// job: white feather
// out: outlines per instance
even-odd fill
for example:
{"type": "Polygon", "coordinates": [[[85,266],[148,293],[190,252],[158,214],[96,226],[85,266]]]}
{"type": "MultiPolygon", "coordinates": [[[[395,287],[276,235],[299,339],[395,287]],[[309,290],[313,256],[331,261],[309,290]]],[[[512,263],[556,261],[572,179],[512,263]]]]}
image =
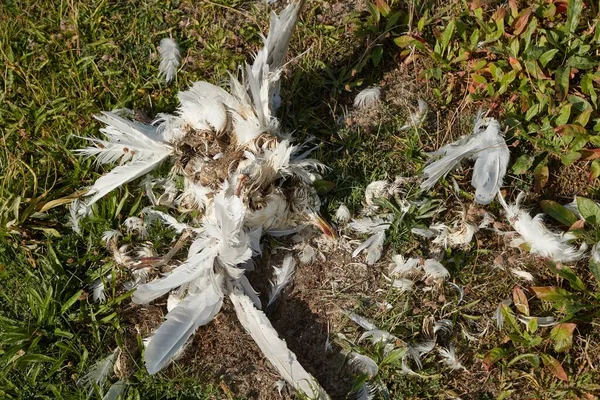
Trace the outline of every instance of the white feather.
{"type": "Polygon", "coordinates": [[[376,233],[363,242],[352,254],[353,258],[358,256],[362,252],[366,249],[366,261],[368,265],[372,265],[376,263],[381,257],[386,236],[385,231],[381,231],[376,233]]]}
{"type": "Polygon", "coordinates": [[[277,127],[278,121],[272,117],[276,110],[279,96],[279,79],[284,60],[299,13],[304,1],[294,1],[283,10],[278,17],[275,13],[271,13],[271,20],[268,37],[264,39],[264,46],[257,54],[252,65],[248,65],[246,76],[250,94],[260,126],[263,130],[271,130],[277,127]]]}
{"type": "Polygon", "coordinates": [[[435,157],[442,156],[439,159],[427,165],[423,171],[425,180],[421,185],[422,189],[427,190],[434,186],[437,181],[459,165],[464,159],[471,158],[475,160],[475,165],[473,174],[472,183],[476,190],[476,201],[481,204],[489,204],[501,187],[510,156],[510,153],[504,139],[501,135],[499,123],[493,119],[483,120],[480,115],[476,121],[473,135],[462,138],[455,142],[441,148],[431,155],[435,157]],[[487,124],[487,128],[481,131],[483,123],[487,124]]]}
{"type": "Polygon", "coordinates": [[[361,109],[370,108],[374,106],[379,103],[379,101],[381,94],[381,89],[375,86],[374,87],[370,87],[363,90],[356,95],[354,102],[354,107],[361,109]]]}
{"type": "Polygon", "coordinates": [[[252,301],[255,307],[260,310],[262,309],[262,304],[257,292],[252,286],[246,277],[247,276],[241,276],[239,280],[239,283],[241,286],[245,295],[249,297],[252,301]]]}
{"type": "Polygon", "coordinates": [[[192,230],[198,232],[202,232],[202,229],[197,228],[193,228],[186,224],[178,221],[172,216],[166,213],[147,207],[142,210],[142,213],[148,217],[146,221],[148,224],[152,221],[157,219],[161,221],[165,224],[173,229],[178,233],[182,233],[186,229],[192,230]]]}
{"type": "Polygon", "coordinates": [[[195,183],[186,178],[184,180],[184,190],[180,198],[180,202],[186,202],[189,207],[199,210],[204,210],[210,203],[209,195],[212,195],[213,190],[209,188],[195,183]]]}
{"type": "Polygon", "coordinates": [[[364,382],[356,392],[356,396],[355,399],[358,400],[373,400],[375,397],[376,389],[377,388],[364,382]]]}
{"type": "Polygon", "coordinates": [[[503,306],[509,306],[513,303],[512,302],[511,300],[503,300],[498,306],[495,312],[494,319],[496,321],[498,329],[502,329],[504,321],[504,316],[502,312],[503,306]]]}
{"type": "Polygon", "coordinates": [[[437,280],[439,279],[444,280],[451,275],[449,272],[440,262],[432,259],[428,259],[424,261],[423,269],[427,278],[431,278],[437,280]]]}
{"type": "Polygon", "coordinates": [[[500,193],[498,193],[498,198],[505,211],[506,217],[518,234],[522,237],[523,241],[529,245],[531,253],[544,257],[548,257],[557,262],[573,262],[582,258],[588,246],[584,243],[579,249],[569,244],[575,237],[568,233],[558,233],[551,231],[543,224],[543,220],[541,215],[537,215],[532,218],[529,213],[519,207],[520,202],[525,194],[521,193],[514,204],[508,205],[500,193]]]}
{"type": "Polygon", "coordinates": [[[369,357],[352,351],[349,355],[349,364],[355,372],[366,375],[370,379],[375,377],[378,374],[379,370],[377,363],[369,357]]]}
{"type": "Polygon", "coordinates": [[[340,205],[336,212],[335,217],[336,221],[340,223],[347,223],[351,218],[351,214],[348,208],[345,204],[340,204],[340,205]]]}
{"type": "Polygon", "coordinates": [[[106,128],[100,129],[106,136],[108,140],[87,138],[97,146],[76,151],[87,156],[96,156],[97,163],[104,164],[119,161],[120,165],[105,175],[99,178],[88,190],[85,196],[89,197],[85,203],[88,208],[97,201],[111,191],[153,170],[172,154],[173,148],[159,140],[155,127],[126,120],[114,113],[106,112],[96,116],[98,120],[106,124],[106,128]]]}
{"type": "Polygon", "coordinates": [[[102,400],[116,400],[121,396],[122,396],[124,392],[128,385],[126,382],[120,380],[113,384],[112,384],[107,393],[103,396],[102,400]]]}
{"type": "Polygon", "coordinates": [[[71,202],[69,209],[69,221],[74,232],[81,236],[81,225],[80,227],[81,213],[79,212],[81,209],[81,205],[80,200],[76,199],[71,202]]]}
{"type": "Polygon", "coordinates": [[[365,318],[353,312],[348,311],[344,311],[345,315],[351,320],[363,328],[367,330],[375,330],[379,329],[375,325],[365,318]]]}
{"type": "Polygon", "coordinates": [[[160,43],[158,49],[160,56],[159,77],[165,76],[165,82],[169,82],[176,76],[177,70],[180,64],[180,60],[181,56],[179,47],[176,41],[170,38],[163,38],[160,43]]]}
{"type": "Polygon", "coordinates": [[[409,291],[413,288],[414,284],[412,280],[401,278],[397,279],[392,280],[392,286],[393,288],[401,293],[404,293],[409,291]]]}
{"type": "Polygon", "coordinates": [[[409,346],[407,351],[407,355],[413,359],[418,368],[418,369],[422,369],[422,365],[421,358],[424,355],[430,353],[434,349],[435,345],[435,339],[428,339],[426,341],[409,346]]]}
{"type": "Polygon", "coordinates": [[[435,238],[438,234],[430,229],[418,228],[411,228],[411,233],[424,238],[435,238]]]}
{"type": "Polygon", "coordinates": [[[102,239],[107,245],[110,241],[115,240],[119,237],[122,236],[121,232],[117,230],[110,230],[103,232],[102,239]]]}
{"type": "Polygon", "coordinates": [[[391,222],[393,222],[393,215],[388,214],[371,217],[367,217],[359,219],[355,219],[349,224],[350,228],[358,232],[370,234],[379,232],[387,230],[391,226],[391,222]]]}
{"type": "Polygon", "coordinates": [[[453,326],[453,322],[450,320],[446,319],[442,319],[435,322],[433,330],[434,330],[434,334],[440,331],[445,334],[449,336],[452,335],[453,326]]]}
{"type": "Polygon", "coordinates": [[[382,342],[385,343],[395,342],[398,338],[386,331],[382,330],[370,330],[363,333],[358,340],[359,343],[365,339],[370,338],[371,342],[374,344],[382,342]]]}
{"type": "Polygon", "coordinates": [[[533,282],[534,280],[534,276],[530,273],[526,271],[519,269],[512,268],[510,271],[512,273],[516,276],[522,279],[533,282]]]}
{"type": "Polygon", "coordinates": [[[510,152],[503,137],[500,134],[500,128],[499,123],[495,120],[491,120],[487,128],[481,135],[481,145],[480,150],[477,154],[472,177],[472,186],[476,188],[475,199],[478,204],[489,204],[494,198],[496,194],[500,189],[505,175],[510,157],[510,152]]]}
{"type": "Polygon", "coordinates": [[[449,344],[448,348],[438,348],[438,353],[442,358],[442,362],[447,366],[451,368],[452,370],[465,369],[458,359],[456,355],[455,349],[453,344],[449,344]]]}
{"type": "Polygon", "coordinates": [[[418,109],[416,113],[410,112],[410,117],[408,122],[399,129],[399,131],[403,131],[408,129],[412,127],[417,127],[421,125],[425,119],[428,109],[428,105],[423,99],[418,99],[418,109]]]}
{"type": "Polygon", "coordinates": [[[271,305],[279,296],[284,288],[291,282],[295,271],[295,260],[291,254],[286,254],[282,264],[281,268],[274,267],[274,277],[271,281],[271,288],[269,296],[269,301],[267,307],[271,305]]]}
{"type": "Polygon", "coordinates": [[[591,260],[596,263],[600,263],[600,242],[594,245],[591,250],[591,260]]]}
{"type": "Polygon", "coordinates": [[[187,341],[197,328],[210,322],[219,311],[222,305],[223,299],[222,287],[223,279],[217,275],[214,280],[203,279],[197,288],[197,292],[190,294],[172,311],[168,314],[165,321],[154,334],[144,354],[145,362],[148,372],[154,374],[161,370],[187,341]]]}
{"type": "Polygon", "coordinates": [[[92,284],[90,288],[92,291],[92,298],[93,302],[102,302],[106,301],[105,285],[101,278],[97,278],[92,284]]]}
{"type": "Polygon", "coordinates": [[[77,384],[89,390],[89,396],[91,396],[94,390],[94,385],[101,387],[104,385],[108,376],[113,370],[114,363],[120,352],[120,348],[116,347],[112,354],[94,364],[90,371],[83,377],[78,380],[77,384]]]}
{"type": "Polygon", "coordinates": [[[191,88],[185,91],[179,92],[178,97],[180,104],[178,110],[180,117],[195,130],[213,130],[218,133],[222,132],[228,125],[229,117],[225,103],[222,102],[220,98],[215,98],[208,94],[202,91],[207,85],[203,82],[196,82],[191,88]]]}
{"type": "Polygon", "coordinates": [[[410,258],[406,261],[403,256],[398,254],[391,257],[394,262],[390,267],[391,268],[390,275],[394,277],[403,277],[413,272],[418,270],[420,266],[421,258],[410,258]]]}
{"type": "Polygon", "coordinates": [[[329,397],[319,385],[315,378],[306,371],[297,360],[295,354],[288,349],[286,343],[278,337],[277,333],[264,313],[256,309],[253,304],[252,300],[241,292],[241,288],[234,289],[229,295],[236,311],[237,316],[240,322],[245,329],[252,337],[265,356],[277,370],[282,377],[294,388],[309,398],[318,399],[329,399],[329,397]]]}
{"type": "Polygon", "coordinates": [[[141,238],[145,238],[148,233],[144,222],[141,218],[135,217],[128,217],[123,223],[125,227],[128,234],[134,232],[138,234],[141,238]]]}
{"type": "Polygon", "coordinates": [[[218,250],[213,247],[208,247],[190,257],[182,264],[165,277],[160,279],[155,280],[138,287],[133,296],[133,302],[137,304],[146,304],[167,293],[171,290],[199,278],[207,279],[211,272],[214,265],[214,261],[217,255],[218,250]]]}
{"type": "Polygon", "coordinates": [[[386,198],[388,197],[388,190],[391,184],[386,180],[376,181],[372,182],[366,187],[365,192],[365,200],[367,205],[371,206],[375,205],[374,201],[375,199],[386,198]]]}

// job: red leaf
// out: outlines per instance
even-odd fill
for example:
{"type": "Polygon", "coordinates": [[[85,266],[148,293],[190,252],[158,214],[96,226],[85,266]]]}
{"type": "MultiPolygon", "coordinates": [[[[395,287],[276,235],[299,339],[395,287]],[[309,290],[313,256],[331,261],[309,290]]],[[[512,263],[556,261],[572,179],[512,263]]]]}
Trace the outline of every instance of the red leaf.
{"type": "Polygon", "coordinates": [[[513,289],[513,301],[518,311],[525,316],[529,316],[529,306],[528,302],[527,297],[524,292],[520,287],[516,286],[513,289]]]}
{"type": "Polygon", "coordinates": [[[513,34],[518,36],[521,32],[522,33],[528,22],[532,12],[532,10],[530,7],[521,11],[515,20],[513,24],[513,29],[514,27],[513,34]]]}
{"type": "Polygon", "coordinates": [[[556,359],[549,355],[542,353],[541,357],[544,364],[556,377],[564,381],[568,381],[568,377],[565,371],[560,363],[556,359]]]}
{"type": "Polygon", "coordinates": [[[570,231],[575,230],[581,230],[583,229],[585,224],[585,220],[583,219],[581,219],[576,222],[572,224],[568,230],[570,231]]]}
{"type": "Polygon", "coordinates": [[[584,135],[587,134],[587,130],[583,127],[579,125],[573,124],[566,124],[568,125],[563,125],[559,126],[554,129],[556,134],[561,135],[573,135],[580,134],[584,135]]]}
{"type": "Polygon", "coordinates": [[[600,158],[600,148],[591,149],[587,149],[585,148],[581,150],[580,151],[580,152],[582,156],[579,160],[585,161],[589,161],[594,160],[600,158]]]}

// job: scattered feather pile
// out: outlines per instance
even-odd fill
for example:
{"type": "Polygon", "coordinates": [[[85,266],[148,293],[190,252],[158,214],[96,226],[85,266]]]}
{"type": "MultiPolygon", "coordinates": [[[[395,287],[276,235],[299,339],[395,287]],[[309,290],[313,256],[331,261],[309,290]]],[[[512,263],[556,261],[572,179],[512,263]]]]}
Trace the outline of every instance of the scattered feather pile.
{"type": "Polygon", "coordinates": [[[421,185],[422,189],[427,190],[433,187],[439,179],[445,176],[451,171],[459,166],[463,160],[470,159],[475,161],[472,179],[472,186],[476,189],[475,198],[478,204],[489,204],[494,198],[502,185],[503,178],[506,172],[510,156],[510,152],[500,132],[500,125],[494,118],[483,118],[482,114],[478,114],[472,135],[464,137],[453,143],[444,146],[431,154],[433,162],[426,166],[423,172],[424,180],[421,185]]]}
{"type": "Polygon", "coordinates": [[[551,231],[544,225],[541,213],[533,217],[526,211],[521,208],[520,204],[524,197],[524,193],[522,192],[518,195],[515,204],[507,204],[502,195],[498,192],[498,199],[505,211],[506,217],[516,232],[520,235],[519,239],[513,241],[514,246],[526,245],[531,253],[543,257],[547,257],[557,262],[573,262],[582,258],[588,248],[585,243],[578,249],[569,243],[576,238],[570,233],[559,233],[551,231]]]}
{"type": "MultiPolygon", "coordinates": [[[[80,201],[72,205],[74,220],[91,213],[94,204],[110,192],[157,169],[163,162],[172,165],[169,179],[146,178],[142,184],[152,204],[165,206],[173,210],[194,210],[197,217],[190,219],[190,212],[178,217],[151,207],[143,210],[141,219],[133,215],[124,222],[126,230],[142,240],[147,234],[149,225],[154,221],[164,224],[182,236],[171,251],[162,257],[130,256],[117,243],[120,232],[108,231],[103,237],[119,263],[133,265],[132,272],[141,270],[128,287],[137,287],[133,297],[134,303],[145,304],[169,294],[167,319],[151,336],[144,354],[146,367],[151,374],[157,373],[179,354],[198,327],[209,323],[220,310],[227,297],[233,303],[239,320],[280,374],[294,388],[310,398],[328,398],[315,379],[303,369],[261,311],[258,297],[245,276],[245,272],[252,269],[252,257],[261,253],[260,239],[263,234],[283,235],[296,232],[306,225],[314,225],[331,237],[335,231],[319,216],[320,200],[312,183],[326,167],[309,157],[310,152],[292,143],[289,135],[281,133],[275,113],[279,91],[279,81],[286,53],[303,1],[294,1],[278,15],[272,14],[269,34],[252,64],[246,65],[239,79],[231,76],[230,92],[206,82],[196,82],[187,90],[179,93],[179,106],[175,114],[159,114],[151,125],[127,119],[125,111],[103,113],[96,118],[106,126],[100,130],[106,138],[86,138],[93,145],[78,152],[85,156],[93,156],[99,165],[118,163],[116,167],[95,182],[80,201]],[[192,239],[185,260],[181,263],[170,261],[188,239],[192,239]],[[171,266],[169,273],[151,281],[147,279],[160,266],[171,266]],[[183,187],[177,187],[170,178],[176,175],[183,177],[183,187]],[[156,194],[156,189],[163,189],[163,195],[156,194]]],[[[179,64],[180,53],[176,43],[170,39],[162,39],[160,47],[161,60],[160,73],[168,81],[172,80],[179,64]]],[[[290,255],[276,272],[269,304],[273,302],[293,277],[294,261],[290,255]]]]}

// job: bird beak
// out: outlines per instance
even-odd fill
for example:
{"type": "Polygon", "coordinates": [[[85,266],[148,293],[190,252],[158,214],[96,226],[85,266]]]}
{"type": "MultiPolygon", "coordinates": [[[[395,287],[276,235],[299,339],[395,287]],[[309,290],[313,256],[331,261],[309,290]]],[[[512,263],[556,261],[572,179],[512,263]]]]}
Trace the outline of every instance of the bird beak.
{"type": "Polygon", "coordinates": [[[238,180],[238,184],[234,192],[234,195],[239,197],[247,180],[248,180],[248,176],[244,174],[242,174],[238,180]]]}
{"type": "Polygon", "coordinates": [[[314,216],[314,222],[317,227],[328,237],[332,239],[336,239],[337,238],[337,234],[334,228],[322,217],[317,213],[315,213],[314,216]]]}

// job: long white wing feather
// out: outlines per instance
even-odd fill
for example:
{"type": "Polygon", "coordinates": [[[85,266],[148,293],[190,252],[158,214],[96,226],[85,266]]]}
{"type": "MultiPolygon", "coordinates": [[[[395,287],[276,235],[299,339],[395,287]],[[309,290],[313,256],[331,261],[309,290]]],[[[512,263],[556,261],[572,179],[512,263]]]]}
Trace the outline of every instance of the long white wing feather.
{"type": "Polygon", "coordinates": [[[190,294],[172,311],[167,315],[166,320],[153,335],[144,355],[146,367],[150,374],[154,374],[161,370],[187,341],[197,328],[210,322],[219,311],[223,302],[222,284],[223,279],[217,275],[214,281],[208,278],[203,280],[201,288],[194,294],[190,294]]]}
{"type": "Polygon", "coordinates": [[[297,360],[295,354],[288,349],[286,343],[279,336],[264,313],[255,308],[250,298],[242,293],[240,288],[234,288],[230,294],[230,298],[235,308],[238,319],[247,332],[250,334],[265,356],[277,370],[280,374],[291,386],[305,395],[312,399],[329,399],[329,397],[320,386],[314,377],[304,370],[302,366],[297,360]]]}

